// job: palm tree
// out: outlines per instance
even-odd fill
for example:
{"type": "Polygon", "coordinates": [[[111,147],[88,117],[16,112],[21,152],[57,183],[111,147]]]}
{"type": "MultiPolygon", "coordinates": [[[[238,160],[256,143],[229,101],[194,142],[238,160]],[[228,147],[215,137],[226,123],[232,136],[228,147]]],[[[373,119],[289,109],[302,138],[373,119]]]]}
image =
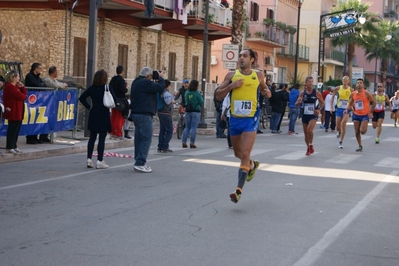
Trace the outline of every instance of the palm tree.
{"type": "Polygon", "coordinates": [[[245,18],[245,11],[244,7],[245,3],[245,0],[233,0],[232,19],[232,34],[231,43],[234,44],[238,44],[239,46],[239,51],[241,51],[242,47],[243,30],[243,26],[245,18]]]}
{"type": "Polygon", "coordinates": [[[347,45],[348,70],[348,76],[351,77],[352,73],[353,62],[355,55],[355,47],[358,46],[368,49],[367,48],[366,44],[362,38],[369,35],[378,35],[379,30],[376,24],[380,19],[378,19],[378,15],[367,11],[370,6],[370,3],[362,3],[358,0],[351,0],[342,2],[331,12],[335,12],[347,10],[354,10],[359,14],[366,18],[366,22],[362,25],[358,22],[355,27],[355,32],[349,35],[340,36],[335,38],[330,41],[333,47],[341,46],[345,45],[347,40],[348,47],[347,45]]]}
{"type": "Polygon", "coordinates": [[[388,68],[388,60],[392,58],[395,62],[399,62],[399,52],[396,46],[399,44],[398,25],[398,21],[382,20],[378,22],[378,27],[380,30],[378,35],[371,35],[363,36],[364,45],[362,46],[366,47],[365,52],[366,57],[367,61],[377,60],[379,57],[381,60],[381,65],[380,69],[382,77],[382,82],[385,88],[386,80],[386,75],[388,68]],[[388,35],[392,38],[387,38],[388,35]]]}

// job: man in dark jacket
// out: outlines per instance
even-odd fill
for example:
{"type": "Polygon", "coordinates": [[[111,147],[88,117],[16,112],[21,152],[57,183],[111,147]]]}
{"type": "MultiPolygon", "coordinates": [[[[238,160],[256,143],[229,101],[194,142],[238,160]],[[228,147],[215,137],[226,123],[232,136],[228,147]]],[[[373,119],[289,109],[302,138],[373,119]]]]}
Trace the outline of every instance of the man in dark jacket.
{"type": "Polygon", "coordinates": [[[182,98],[180,107],[179,112],[183,112],[182,111],[185,106],[185,93],[188,89],[189,81],[188,79],[184,79],[183,82],[182,87],[175,93],[175,97],[174,100],[177,101],[181,96],[182,98]]]}
{"type": "Polygon", "coordinates": [[[283,101],[286,100],[284,92],[283,93],[284,84],[280,84],[278,89],[274,90],[272,90],[272,97],[268,100],[270,100],[270,104],[272,108],[271,125],[271,130],[273,134],[279,133],[277,130],[278,125],[279,121],[284,109],[283,105],[283,101]]]}
{"type": "MultiPolygon", "coordinates": [[[[45,83],[44,83],[40,77],[41,71],[42,71],[42,67],[40,63],[35,62],[31,65],[31,69],[29,73],[26,75],[25,80],[25,86],[28,87],[46,87],[45,83]]],[[[26,138],[26,143],[29,144],[35,144],[39,143],[50,142],[50,139],[48,138],[48,134],[40,134],[39,138],[37,138],[37,135],[27,135],[26,138]]]]}
{"type": "Polygon", "coordinates": [[[165,85],[162,73],[159,73],[158,82],[153,81],[153,70],[149,67],[144,67],[137,78],[133,82],[131,88],[131,102],[130,106],[131,112],[131,118],[135,126],[135,134],[134,138],[135,154],[134,156],[135,160],[134,169],[141,172],[148,173],[152,172],[152,170],[146,163],[146,161],[151,144],[153,131],[153,117],[157,110],[157,93],[161,93],[165,90],[165,85]]]}
{"type": "MultiPolygon", "coordinates": [[[[110,135],[112,139],[116,139],[123,140],[125,136],[122,134],[122,130],[125,120],[124,111],[113,108],[111,112],[111,121],[112,131],[110,135]]],[[[123,66],[117,66],[116,71],[117,75],[113,77],[110,82],[110,86],[113,90],[116,98],[126,99],[126,95],[127,91],[125,78],[123,78],[124,70],[123,66]]],[[[128,135],[127,132],[125,132],[125,135],[128,135]]]]}

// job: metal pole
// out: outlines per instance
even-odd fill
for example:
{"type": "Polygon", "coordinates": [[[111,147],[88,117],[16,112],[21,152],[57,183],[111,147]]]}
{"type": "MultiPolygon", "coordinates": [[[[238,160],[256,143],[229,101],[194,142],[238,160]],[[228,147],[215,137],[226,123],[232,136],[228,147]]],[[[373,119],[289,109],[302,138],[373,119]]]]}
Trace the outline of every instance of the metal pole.
{"type": "MultiPolygon", "coordinates": [[[[318,66],[317,70],[318,72],[318,76],[317,78],[321,77],[320,76],[320,71],[321,57],[321,53],[320,49],[321,45],[322,31],[322,18],[325,16],[321,15],[320,17],[319,30],[319,35],[318,52],[318,66]]],[[[324,54],[324,51],[323,52],[324,54]]]]}
{"type": "MultiPolygon", "coordinates": [[[[89,87],[92,83],[93,78],[95,69],[96,44],[97,18],[98,12],[97,8],[98,0],[90,0],[89,26],[88,41],[88,51],[87,64],[86,83],[86,87],[89,87]]],[[[90,135],[89,131],[87,130],[88,116],[89,112],[87,110],[85,113],[85,119],[84,136],[87,137],[90,135]]]]}
{"type": "Polygon", "coordinates": [[[294,86],[297,82],[298,65],[299,49],[299,40],[300,22],[300,12],[302,3],[301,0],[298,0],[298,12],[297,27],[296,46],[295,63],[294,80],[293,84],[294,86]]]}
{"type": "Polygon", "coordinates": [[[344,77],[346,74],[347,63],[348,55],[347,57],[348,49],[348,44],[349,40],[348,39],[348,35],[346,35],[345,49],[344,60],[343,75],[344,77]]]}
{"type": "MultiPolygon", "coordinates": [[[[206,86],[207,68],[207,58],[208,34],[209,36],[208,27],[208,23],[209,5],[209,1],[205,1],[205,7],[204,28],[204,34],[203,45],[202,74],[201,88],[203,99],[204,97],[204,103],[205,103],[205,90],[206,86]]],[[[207,125],[205,121],[204,110],[205,112],[205,104],[201,107],[201,114],[200,121],[198,125],[198,128],[207,128],[207,125]]]]}
{"type": "Polygon", "coordinates": [[[376,87],[377,80],[377,69],[378,53],[378,47],[376,50],[376,56],[375,65],[374,80],[374,89],[376,92],[377,86],[376,87]]]}

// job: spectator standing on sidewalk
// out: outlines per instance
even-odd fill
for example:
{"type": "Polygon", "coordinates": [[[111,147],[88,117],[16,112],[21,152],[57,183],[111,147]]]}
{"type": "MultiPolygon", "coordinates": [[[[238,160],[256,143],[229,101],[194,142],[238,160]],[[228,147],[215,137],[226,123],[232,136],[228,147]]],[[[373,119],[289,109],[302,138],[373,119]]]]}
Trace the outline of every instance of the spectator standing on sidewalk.
{"type": "MultiPolygon", "coordinates": [[[[98,153],[96,167],[98,169],[107,169],[109,166],[104,162],[103,157],[105,146],[105,140],[108,132],[111,132],[111,123],[110,119],[109,108],[104,106],[103,101],[104,93],[108,78],[108,73],[103,69],[96,72],[94,76],[92,85],[81,94],[79,100],[89,111],[89,116],[87,129],[90,131],[90,136],[87,147],[87,168],[93,168],[92,156],[97,135],[99,135],[97,150],[98,153]],[[86,101],[89,96],[92,101],[92,106],[86,101]]],[[[111,94],[112,92],[112,88],[110,88],[111,94]]]]}
{"type": "Polygon", "coordinates": [[[158,104],[158,116],[160,124],[160,129],[158,139],[158,147],[157,151],[161,153],[173,152],[169,147],[169,143],[173,135],[173,123],[172,119],[173,101],[173,96],[169,92],[171,87],[171,83],[169,80],[165,80],[165,88],[163,93],[159,94],[158,101],[157,106],[158,104]]]}
{"type": "Polygon", "coordinates": [[[165,84],[162,73],[155,73],[158,75],[158,82],[155,81],[157,77],[154,77],[153,69],[147,66],[142,68],[138,77],[133,82],[131,88],[131,102],[130,106],[131,112],[130,116],[135,125],[134,146],[134,156],[135,160],[134,169],[141,172],[148,173],[152,172],[151,167],[146,164],[148,155],[152,140],[153,130],[153,117],[157,110],[157,93],[162,93],[165,88],[165,84]]]}
{"type": "Polygon", "coordinates": [[[288,88],[288,84],[284,84],[283,91],[284,96],[282,102],[282,109],[283,111],[280,118],[279,122],[277,126],[277,129],[278,133],[282,133],[282,131],[280,129],[281,124],[286,111],[286,109],[288,102],[289,93],[288,88]]]}
{"type": "MultiPolygon", "coordinates": [[[[111,80],[109,85],[112,88],[116,98],[121,98],[125,99],[127,91],[125,78],[123,78],[124,70],[123,66],[119,65],[116,69],[116,74],[111,80]]],[[[112,130],[110,138],[113,139],[123,140],[124,138],[122,131],[123,126],[125,121],[125,118],[122,110],[117,110],[116,108],[112,108],[111,113],[111,124],[112,130]]]]}
{"type": "Polygon", "coordinates": [[[50,87],[56,89],[65,89],[69,86],[68,85],[67,83],[60,82],[56,79],[58,76],[58,71],[56,67],[55,66],[51,66],[48,71],[48,76],[44,78],[43,77],[43,81],[46,86],[46,87],[50,87]]]}
{"type": "Polygon", "coordinates": [[[8,124],[6,144],[6,153],[18,154],[23,152],[17,147],[17,143],[19,132],[21,127],[24,114],[24,102],[27,98],[27,91],[24,85],[20,82],[20,78],[18,74],[15,70],[11,70],[6,76],[6,84],[4,85],[3,96],[3,103],[7,112],[4,113],[4,118],[8,120],[8,124]]]}
{"type": "Polygon", "coordinates": [[[325,111],[325,122],[324,124],[325,132],[328,132],[328,129],[331,128],[331,132],[335,132],[336,124],[335,107],[337,103],[337,95],[333,97],[332,87],[328,85],[327,91],[331,92],[325,97],[325,103],[324,107],[325,111]]]}
{"type": "MultiPolygon", "coordinates": [[[[321,108],[321,123],[320,127],[321,129],[325,128],[325,116],[326,118],[325,105],[322,110],[321,108]]],[[[331,87],[327,87],[327,89],[322,92],[322,95],[324,102],[327,96],[331,92],[329,88],[331,87]]],[[[332,88],[331,89],[332,91],[332,88]]]]}
{"type": "Polygon", "coordinates": [[[297,106],[295,104],[299,96],[299,92],[300,84],[297,83],[291,90],[289,94],[289,118],[290,116],[289,125],[289,129],[288,134],[291,135],[295,134],[295,124],[299,114],[299,109],[301,109],[297,106]]]}
{"type": "Polygon", "coordinates": [[[271,134],[275,134],[279,133],[277,129],[280,118],[283,112],[283,102],[285,95],[283,91],[284,85],[280,84],[278,89],[274,90],[271,91],[272,95],[272,96],[269,100],[272,108],[271,123],[270,121],[271,127],[271,134]]]}
{"type": "MultiPolygon", "coordinates": [[[[40,77],[42,69],[42,67],[40,63],[35,62],[31,65],[31,69],[29,73],[26,75],[25,80],[25,86],[28,87],[46,87],[45,83],[43,81],[40,77]]],[[[48,134],[40,134],[39,138],[37,138],[37,135],[27,135],[26,138],[26,143],[29,144],[35,144],[39,143],[50,142],[50,139],[48,138],[48,134]]]]}
{"type": "Polygon", "coordinates": [[[227,125],[227,140],[228,148],[231,149],[233,148],[231,140],[229,127],[230,117],[230,93],[228,93],[224,99],[223,101],[222,108],[222,115],[221,119],[226,121],[227,125]]]}
{"type": "Polygon", "coordinates": [[[0,89],[4,86],[6,82],[3,76],[3,69],[0,65],[0,89]]]}
{"type": "Polygon", "coordinates": [[[189,80],[188,79],[184,79],[182,85],[182,86],[176,93],[175,91],[175,96],[174,100],[177,101],[181,96],[181,104],[179,106],[179,114],[180,114],[184,113],[185,101],[185,93],[187,92],[189,84],[189,80]]]}
{"type": "Polygon", "coordinates": [[[223,99],[222,101],[218,101],[216,98],[216,93],[219,88],[220,87],[217,87],[214,92],[214,97],[213,99],[215,108],[216,118],[216,126],[215,124],[216,130],[216,138],[224,138],[228,137],[224,134],[224,129],[223,129],[219,126],[221,119],[222,113],[222,109],[223,99]]]}

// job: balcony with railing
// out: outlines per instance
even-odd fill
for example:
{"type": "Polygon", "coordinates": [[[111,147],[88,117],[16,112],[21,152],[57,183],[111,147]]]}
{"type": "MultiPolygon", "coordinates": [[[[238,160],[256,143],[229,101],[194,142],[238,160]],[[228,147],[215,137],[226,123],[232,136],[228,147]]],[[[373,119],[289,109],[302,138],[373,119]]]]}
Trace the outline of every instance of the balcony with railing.
{"type": "MultiPolygon", "coordinates": [[[[327,59],[333,60],[344,63],[345,61],[345,52],[340,51],[336,50],[328,49],[325,51],[324,58],[327,59]]],[[[353,62],[353,65],[356,66],[357,64],[357,59],[355,55],[353,62]]]]}
{"type": "MultiPolygon", "coordinates": [[[[296,43],[292,42],[291,42],[288,47],[285,47],[281,48],[280,52],[277,52],[277,55],[280,56],[290,57],[294,58],[296,55],[296,43]]],[[[300,44],[298,48],[298,59],[303,60],[309,61],[310,48],[306,46],[300,44]]]]}
{"type": "Polygon", "coordinates": [[[267,25],[262,22],[249,22],[247,29],[247,37],[246,35],[247,42],[253,42],[274,48],[280,48],[286,46],[288,42],[289,33],[279,28],[274,25],[267,25]]]}

